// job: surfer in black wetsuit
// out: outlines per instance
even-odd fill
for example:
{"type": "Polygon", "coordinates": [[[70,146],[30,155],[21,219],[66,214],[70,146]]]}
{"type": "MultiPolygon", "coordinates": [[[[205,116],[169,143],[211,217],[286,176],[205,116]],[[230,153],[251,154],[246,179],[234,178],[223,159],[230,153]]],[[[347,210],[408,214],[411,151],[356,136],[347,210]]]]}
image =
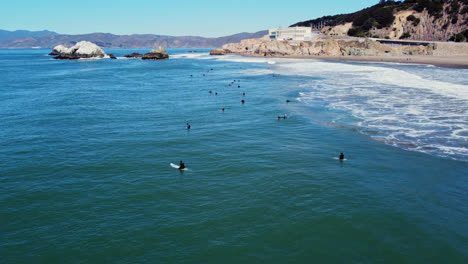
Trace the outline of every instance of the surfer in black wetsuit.
{"type": "Polygon", "coordinates": [[[340,160],[344,160],[344,156],[343,152],[341,152],[339,158],[340,160]]]}
{"type": "Polygon", "coordinates": [[[186,127],[188,131],[191,127],[192,126],[188,123],[186,123],[186,127]]]}
{"type": "Polygon", "coordinates": [[[179,170],[181,170],[185,169],[185,165],[181,159],[179,166],[179,170]]]}

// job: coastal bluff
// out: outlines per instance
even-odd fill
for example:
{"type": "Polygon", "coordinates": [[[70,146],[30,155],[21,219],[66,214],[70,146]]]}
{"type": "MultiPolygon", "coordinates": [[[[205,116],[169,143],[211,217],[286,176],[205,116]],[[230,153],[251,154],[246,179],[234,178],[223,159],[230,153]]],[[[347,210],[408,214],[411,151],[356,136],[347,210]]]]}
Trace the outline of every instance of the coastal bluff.
{"type": "MultiPolygon", "coordinates": [[[[432,64],[468,68],[468,43],[438,42],[427,42],[417,44],[403,42],[386,44],[375,39],[367,38],[345,37],[333,37],[322,35],[311,41],[272,41],[267,36],[257,39],[249,39],[243,40],[239,43],[232,43],[224,45],[222,48],[224,54],[233,54],[245,56],[279,57],[324,59],[339,60],[385,61],[392,62],[406,62],[432,64]]],[[[212,55],[222,55],[215,50],[212,55]]]]}
{"type": "Polygon", "coordinates": [[[231,43],[223,46],[223,50],[228,50],[236,54],[256,56],[270,56],[274,57],[293,56],[303,57],[312,56],[350,57],[355,56],[393,56],[416,55],[432,55],[437,48],[437,44],[430,44],[426,46],[409,46],[394,47],[382,44],[373,40],[365,38],[349,38],[337,39],[326,36],[320,36],[312,41],[271,41],[267,36],[259,39],[251,39],[243,40],[239,43],[231,43]]]}

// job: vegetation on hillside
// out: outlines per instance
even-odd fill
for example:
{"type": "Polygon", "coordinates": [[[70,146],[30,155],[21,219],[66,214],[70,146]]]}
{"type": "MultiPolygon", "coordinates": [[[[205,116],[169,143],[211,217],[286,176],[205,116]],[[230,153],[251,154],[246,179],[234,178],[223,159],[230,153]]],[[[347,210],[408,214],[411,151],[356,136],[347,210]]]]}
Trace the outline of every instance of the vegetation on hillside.
{"type": "Polygon", "coordinates": [[[468,29],[460,33],[453,35],[449,40],[449,41],[462,42],[468,42],[468,29]]]}
{"type": "MultiPolygon", "coordinates": [[[[398,11],[412,9],[418,12],[427,11],[434,19],[438,19],[446,12],[449,16],[449,23],[456,24],[458,21],[458,15],[468,13],[468,0],[407,0],[401,1],[387,0],[381,0],[378,4],[354,13],[331,16],[326,16],[319,18],[297,23],[291,26],[319,26],[317,25],[334,26],[352,22],[352,27],[348,32],[348,36],[369,37],[371,36],[370,30],[374,28],[379,29],[391,26],[395,18],[393,14],[398,11]],[[444,11],[444,5],[447,6],[444,11]]],[[[420,23],[420,19],[409,15],[408,20],[413,22],[413,25],[416,26],[420,23]]],[[[460,36],[456,37],[454,35],[454,39],[460,39],[460,36]]],[[[404,38],[410,37],[407,33],[404,38]]],[[[465,36],[462,32],[461,35],[465,36]]],[[[464,37],[467,41],[468,38],[464,37]]],[[[463,22],[468,23],[468,21],[463,22]]]]}

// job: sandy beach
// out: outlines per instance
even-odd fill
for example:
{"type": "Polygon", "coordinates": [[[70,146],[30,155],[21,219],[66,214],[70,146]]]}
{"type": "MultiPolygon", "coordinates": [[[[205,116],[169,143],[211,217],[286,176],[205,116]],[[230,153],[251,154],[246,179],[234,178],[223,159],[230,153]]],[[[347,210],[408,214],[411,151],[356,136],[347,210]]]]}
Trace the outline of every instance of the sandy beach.
{"type": "MultiPolygon", "coordinates": [[[[270,56],[268,57],[283,58],[310,59],[326,60],[335,61],[351,61],[374,62],[404,63],[411,64],[424,64],[437,66],[444,67],[457,68],[468,69],[468,56],[416,56],[411,56],[270,56]]],[[[249,57],[265,57],[263,56],[257,56],[249,54],[236,54],[239,55],[249,57]]]]}

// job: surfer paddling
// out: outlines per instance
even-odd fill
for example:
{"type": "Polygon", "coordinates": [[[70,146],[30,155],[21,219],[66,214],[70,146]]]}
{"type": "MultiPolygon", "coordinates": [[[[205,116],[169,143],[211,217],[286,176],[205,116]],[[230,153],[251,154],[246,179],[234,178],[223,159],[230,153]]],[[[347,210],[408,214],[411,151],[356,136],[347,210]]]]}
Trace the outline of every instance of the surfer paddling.
{"type": "Polygon", "coordinates": [[[286,114],[282,115],[284,116],[280,116],[276,117],[279,119],[277,120],[283,119],[287,119],[288,118],[286,114]]]}

